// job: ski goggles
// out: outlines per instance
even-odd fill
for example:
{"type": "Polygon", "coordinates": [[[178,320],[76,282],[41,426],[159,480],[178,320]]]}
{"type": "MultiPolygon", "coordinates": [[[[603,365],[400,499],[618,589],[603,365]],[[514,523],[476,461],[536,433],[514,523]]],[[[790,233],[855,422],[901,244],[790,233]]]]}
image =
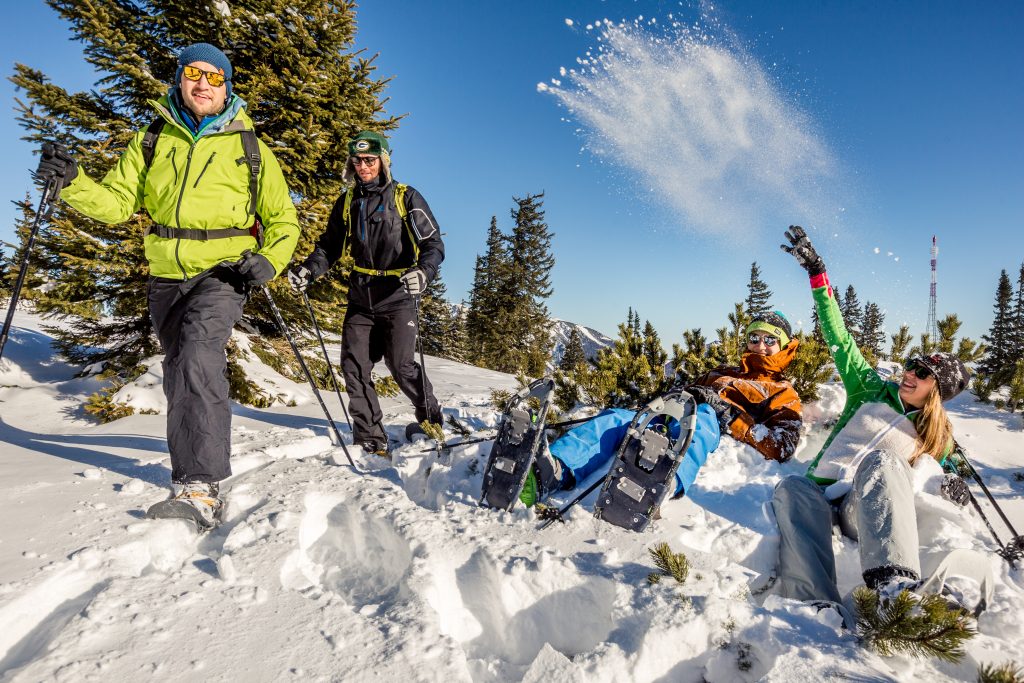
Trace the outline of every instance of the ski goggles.
{"type": "Polygon", "coordinates": [[[774,336],[765,334],[760,335],[754,332],[748,334],[747,342],[752,345],[756,345],[763,342],[766,347],[773,347],[779,342],[778,338],[774,336]]]}
{"type": "Polygon", "coordinates": [[[184,66],[182,74],[186,79],[197,82],[205,75],[208,84],[212,87],[219,87],[225,84],[225,75],[217,72],[205,71],[193,66],[184,66]]]}
{"type": "Polygon", "coordinates": [[[921,364],[915,359],[908,361],[905,365],[905,370],[915,375],[919,380],[924,380],[934,376],[933,371],[927,367],[921,364]]]}

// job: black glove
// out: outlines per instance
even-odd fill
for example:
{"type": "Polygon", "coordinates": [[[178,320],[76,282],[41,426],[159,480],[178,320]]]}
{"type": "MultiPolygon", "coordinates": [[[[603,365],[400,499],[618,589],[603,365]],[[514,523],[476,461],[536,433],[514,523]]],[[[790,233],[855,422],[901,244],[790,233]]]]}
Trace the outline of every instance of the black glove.
{"type": "Polygon", "coordinates": [[[826,271],[825,264],[812,245],[805,231],[799,226],[790,226],[789,230],[784,234],[792,246],[780,245],[781,249],[793,255],[801,266],[807,271],[809,276],[820,275],[826,271]]]}
{"type": "Polygon", "coordinates": [[[299,265],[288,271],[288,280],[291,287],[295,292],[300,294],[305,292],[308,287],[312,282],[314,278],[310,269],[303,265],[299,265]]]}
{"type": "Polygon", "coordinates": [[[263,255],[249,251],[243,253],[242,258],[236,263],[235,270],[249,285],[258,286],[265,284],[271,280],[276,276],[276,270],[272,264],[263,255]]]}
{"type": "Polygon", "coordinates": [[[46,142],[43,146],[39,164],[34,176],[37,181],[42,184],[52,179],[56,181],[56,189],[58,193],[70,184],[78,174],[77,163],[64,146],[57,143],[46,142]]]}
{"type": "Polygon", "coordinates": [[[948,472],[944,477],[940,490],[943,497],[952,502],[962,507],[970,501],[971,496],[967,483],[959,476],[948,472]]]}
{"type": "Polygon", "coordinates": [[[684,389],[693,396],[697,404],[705,404],[709,406],[715,411],[722,435],[729,433],[729,427],[738,416],[740,412],[739,408],[724,400],[713,388],[701,385],[694,385],[684,389]]]}
{"type": "Polygon", "coordinates": [[[418,296],[422,294],[426,287],[426,274],[421,268],[411,268],[401,275],[400,278],[407,293],[413,296],[418,296]]]}

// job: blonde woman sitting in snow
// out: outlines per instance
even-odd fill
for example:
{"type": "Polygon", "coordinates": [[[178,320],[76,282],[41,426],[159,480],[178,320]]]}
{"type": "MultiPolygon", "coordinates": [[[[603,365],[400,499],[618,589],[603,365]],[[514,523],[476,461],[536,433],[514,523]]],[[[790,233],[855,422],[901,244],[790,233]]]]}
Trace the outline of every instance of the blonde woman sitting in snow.
{"type": "MultiPolygon", "coordinates": [[[[921,587],[921,564],[911,468],[922,458],[933,458],[943,465],[953,450],[952,428],[943,405],[969,385],[970,373],[960,360],[946,352],[910,359],[900,382],[886,381],[867,363],[847,331],[825,271],[825,265],[802,228],[793,225],[785,235],[791,244],[782,246],[808,272],[821,329],[847,393],[846,404],[835,427],[804,476],[786,477],[775,489],[772,504],[781,535],[778,571],[778,591],[783,597],[817,603],[819,607],[835,607],[852,627],[840,601],[832,543],[833,514],[837,514],[843,533],[859,542],[860,565],[865,584],[884,598],[921,587]]],[[[941,488],[944,496],[962,506],[970,499],[965,482],[954,474],[946,474],[941,488]]]]}

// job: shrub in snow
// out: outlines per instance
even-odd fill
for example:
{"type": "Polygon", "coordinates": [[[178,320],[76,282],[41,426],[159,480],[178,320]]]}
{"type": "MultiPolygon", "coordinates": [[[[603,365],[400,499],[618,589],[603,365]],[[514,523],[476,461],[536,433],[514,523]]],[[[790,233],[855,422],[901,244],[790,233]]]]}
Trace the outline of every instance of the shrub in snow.
{"type": "Polygon", "coordinates": [[[879,593],[866,587],[860,587],[854,591],[859,638],[883,656],[890,656],[900,653],[921,657],[934,656],[949,662],[959,662],[965,655],[963,644],[977,634],[972,618],[964,609],[954,606],[944,597],[938,594],[918,595],[905,589],[893,597],[880,597],[879,593]]]}

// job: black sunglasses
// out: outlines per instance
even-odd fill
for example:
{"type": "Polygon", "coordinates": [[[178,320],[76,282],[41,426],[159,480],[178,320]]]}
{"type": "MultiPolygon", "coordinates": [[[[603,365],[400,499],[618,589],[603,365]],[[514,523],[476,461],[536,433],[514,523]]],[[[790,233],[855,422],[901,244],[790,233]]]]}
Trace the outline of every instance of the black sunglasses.
{"type": "Polygon", "coordinates": [[[908,362],[905,366],[906,371],[914,374],[919,380],[924,380],[934,376],[934,373],[928,368],[918,363],[915,359],[908,362]]]}

